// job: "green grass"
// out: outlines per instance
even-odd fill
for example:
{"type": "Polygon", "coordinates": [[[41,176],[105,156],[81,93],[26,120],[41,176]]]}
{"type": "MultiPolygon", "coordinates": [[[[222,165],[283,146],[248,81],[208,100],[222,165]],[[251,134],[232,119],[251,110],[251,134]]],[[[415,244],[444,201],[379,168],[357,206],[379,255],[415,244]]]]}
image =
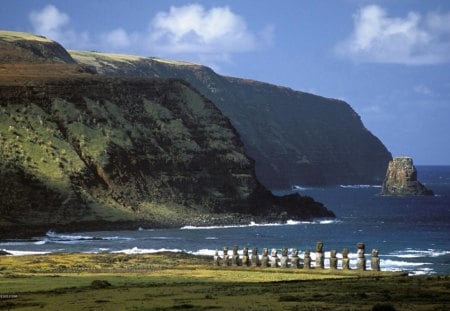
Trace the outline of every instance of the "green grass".
{"type": "Polygon", "coordinates": [[[205,309],[234,310],[371,310],[376,305],[392,306],[397,310],[446,310],[450,305],[450,277],[409,277],[399,273],[316,270],[305,271],[300,269],[225,267],[213,267],[211,258],[181,254],[162,253],[141,255],[107,254],[57,254],[0,258],[0,295],[11,295],[9,299],[0,299],[0,309],[23,310],[82,310],[86,309],[115,310],[167,310],[188,309],[201,310],[205,309]]]}
{"type": "Polygon", "coordinates": [[[119,54],[109,53],[90,51],[91,52],[86,51],[68,50],[69,54],[76,60],[81,63],[95,66],[99,62],[109,61],[118,62],[129,62],[138,61],[144,58],[143,57],[131,55],[119,54]]]}
{"type": "Polygon", "coordinates": [[[52,40],[48,39],[45,37],[28,33],[19,32],[11,31],[6,31],[2,30],[1,32],[0,30],[0,40],[9,41],[7,42],[12,42],[20,40],[27,40],[43,42],[53,42],[52,40]]]}

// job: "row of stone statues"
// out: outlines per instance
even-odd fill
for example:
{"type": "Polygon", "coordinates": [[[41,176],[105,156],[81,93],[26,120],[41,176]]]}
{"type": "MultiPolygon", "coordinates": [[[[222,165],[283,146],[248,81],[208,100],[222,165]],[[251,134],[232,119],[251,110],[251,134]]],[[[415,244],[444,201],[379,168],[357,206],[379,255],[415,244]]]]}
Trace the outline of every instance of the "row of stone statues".
{"type": "MultiPolygon", "coordinates": [[[[223,247],[223,257],[219,257],[219,252],[217,249],[214,256],[214,265],[219,266],[242,266],[296,268],[311,269],[311,259],[309,250],[304,251],[303,263],[298,254],[298,249],[294,248],[290,251],[292,256],[288,257],[288,249],[284,247],[281,251],[281,257],[278,257],[278,251],[272,248],[270,256],[268,254],[268,249],[264,247],[261,257],[258,254],[258,248],[253,248],[251,257],[247,246],[243,250],[242,258],[238,253],[238,246],[233,246],[232,255],[228,255],[228,247],[223,247]]],[[[359,270],[366,270],[365,243],[357,243],[357,263],[356,268],[359,270]]],[[[323,242],[317,242],[315,254],[315,268],[324,269],[325,256],[323,250],[323,242]]],[[[378,256],[378,250],[373,249],[371,253],[371,270],[376,271],[380,271],[380,260],[378,256]]],[[[349,252],[348,248],[342,249],[342,270],[350,270],[350,260],[348,256],[349,252]]],[[[330,269],[338,269],[338,259],[336,250],[330,250],[330,256],[329,261],[330,265],[330,269]]]]}

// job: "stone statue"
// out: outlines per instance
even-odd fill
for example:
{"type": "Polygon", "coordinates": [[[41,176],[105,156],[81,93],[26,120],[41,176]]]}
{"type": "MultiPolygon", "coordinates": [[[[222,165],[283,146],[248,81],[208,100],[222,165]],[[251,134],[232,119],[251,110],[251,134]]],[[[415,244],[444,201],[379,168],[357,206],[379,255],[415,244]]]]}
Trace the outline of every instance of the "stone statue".
{"type": "Polygon", "coordinates": [[[238,247],[236,244],[233,248],[233,252],[231,261],[231,265],[234,266],[238,266],[240,265],[240,261],[238,251],[238,247]]]}
{"type": "Polygon", "coordinates": [[[228,248],[225,246],[223,249],[223,255],[222,262],[222,266],[229,266],[230,263],[229,258],[228,252],[228,248]]]}
{"type": "Polygon", "coordinates": [[[269,266],[268,250],[267,248],[263,248],[263,251],[261,259],[261,267],[265,268],[269,266]]]}
{"type": "Polygon", "coordinates": [[[344,248],[342,251],[342,257],[343,255],[342,262],[342,269],[345,270],[350,270],[350,259],[348,258],[349,250],[348,248],[344,248]]]}
{"type": "Polygon", "coordinates": [[[250,264],[250,258],[248,253],[248,249],[246,246],[243,250],[242,262],[242,266],[249,266],[250,264]]]}
{"type": "Polygon", "coordinates": [[[214,266],[219,266],[220,264],[219,250],[217,248],[215,251],[215,254],[213,258],[213,262],[214,266]]]}
{"type": "Polygon", "coordinates": [[[316,252],[315,267],[318,268],[323,269],[324,267],[324,261],[323,246],[323,242],[317,242],[316,245],[316,252]]]}
{"type": "Polygon", "coordinates": [[[365,244],[360,242],[361,243],[357,243],[357,269],[362,271],[366,270],[366,266],[365,249],[365,244]]]}
{"type": "Polygon", "coordinates": [[[278,267],[278,260],[277,251],[274,247],[271,251],[271,255],[270,262],[271,267],[274,268],[278,267]]]}
{"type": "Polygon", "coordinates": [[[336,254],[337,256],[337,251],[335,250],[330,250],[330,269],[335,270],[337,269],[337,265],[338,261],[336,254]]]}
{"type": "Polygon", "coordinates": [[[378,256],[378,250],[374,249],[372,249],[371,254],[371,270],[376,271],[380,271],[380,260],[378,256]]]}
{"type": "Polygon", "coordinates": [[[258,248],[254,247],[256,248],[253,248],[252,252],[251,261],[251,266],[255,267],[260,265],[258,253],[258,248]]]}
{"type": "Polygon", "coordinates": [[[303,268],[306,269],[310,269],[311,267],[311,261],[310,252],[307,248],[304,252],[304,264],[303,268]]]}
{"type": "Polygon", "coordinates": [[[293,248],[291,252],[291,268],[299,268],[299,264],[300,260],[298,256],[298,250],[297,248],[293,248]]]}
{"type": "Polygon", "coordinates": [[[288,266],[288,252],[287,248],[283,247],[282,250],[282,255],[280,261],[280,266],[283,268],[287,268],[288,266]]]}

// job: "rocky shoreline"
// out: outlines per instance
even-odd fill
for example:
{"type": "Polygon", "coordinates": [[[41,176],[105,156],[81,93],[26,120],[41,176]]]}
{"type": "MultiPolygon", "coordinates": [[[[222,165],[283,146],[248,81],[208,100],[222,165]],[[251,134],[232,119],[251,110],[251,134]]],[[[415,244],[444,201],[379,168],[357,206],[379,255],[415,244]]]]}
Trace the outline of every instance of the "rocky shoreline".
{"type": "MultiPolygon", "coordinates": [[[[180,222],[176,220],[172,222],[168,221],[164,223],[149,221],[151,220],[123,221],[118,221],[110,222],[102,220],[77,222],[62,224],[53,224],[49,225],[45,224],[32,226],[20,224],[5,226],[1,226],[0,231],[0,240],[15,239],[23,239],[46,235],[47,232],[54,231],[64,233],[71,233],[93,231],[110,231],[133,230],[139,230],[139,228],[152,229],[163,229],[180,228],[184,226],[195,226],[199,227],[214,226],[245,225],[252,223],[264,224],[267,223],[277,223],[284,224],[289,220],[310,221],[316,218],[299,219],[288,217],[288,213],[278,214],[273,214],[267,216],[231,213],[225,214],[207,214],[191,219],[187,222],[180,222]]],[[[328,218],[336,218],[332,212],[328,216],[328,218]]]]}

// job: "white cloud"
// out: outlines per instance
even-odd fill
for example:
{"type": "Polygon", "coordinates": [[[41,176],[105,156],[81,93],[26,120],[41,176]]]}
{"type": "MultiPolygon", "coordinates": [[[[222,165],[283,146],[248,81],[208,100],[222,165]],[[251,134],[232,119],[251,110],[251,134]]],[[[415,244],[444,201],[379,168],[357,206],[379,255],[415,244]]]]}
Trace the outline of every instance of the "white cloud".
{"type": "MultiPolygon", "coordinates": [[[[169,12],[159,12],[152,21],[151,26],[151,33],[150,40],[152,45],[157,46],[160,51],[173,54],[184,53],[209,54],[217,54],[215,55],[242,52],[247,52],[257,49],[259,45],[257,36],[248,30],[245,20],[241,17],[231,11],[229,7],[216,7],[206,10],[202,5],[195,4],[178,7],[171,7],[169,12]]],[[[266,30],[264,36],[268,38],[270,30],[266,30]]]]}
{"type": "Polygon", "coordinates": [[[59,9],[52,5],[48,5],[41,10],[37,11],[32,11],[29,15],[29,19],[33,27],[33,29],[36,34],[43,35],[50,39],[58,42],[67,48],[76,48],[80,49],[89,48],[92,44],[89,33],[85,32],[77,32],[70,28],[70,17],[65,13],[60,11],[59,9]]]}
{"type": "Polygon", "coordinates": [[[338,45],[335,50],[342,56],[349,57],[360,62],[391,63],[413,65],[436,64],[450,62],[450,13],[445,14],[431,13],[424,17],[416,12],[409,12],[405,18],[389,17],[384,9],[376,5],[369,5],[362,8],[354,17],[354,30],[348,39],[338,45]]]}
{"type": "Polygon", "coordinates": [[[243,18],[235,13],[228,7],[214,7],[209,10],[198,4],[192,4],[178,7],[172,7],[167,11],[158,12],[153,18],[149,17],[149,28],[144,30],[131,32],[120,26],[104,33],[96,33],[80,32],[73,29],[68,15],[52,5],[48,5],[41,10],[31,12],[29,16],[35,32],[59,42],[67,48],[96,50],[143,55],[152,55],[193,61],[208,65],[217,69],[223,64],[232,63],[232,54],[254,51],[270,44],[273,40],[274,26],[268,25],[257,34],[251,32],[243,18]]]}
{"type": "Polygon", "coordinates": [[[69,23],[70,19],[68,15],[64,13],[59,11],[54,5],[48,5],[39,11],[32,11],[29,15],[30,20],[33,26],[36,33],[43,35],[55,40],[58,40],[61,32],[61,29],[69,23]]]}
{"type": "Polygon", "coordinates": [[[127,48],[131,45],[133,40],[133,36],[129,34],[122,28],[118,28],[116,29],[111,31],[105,34],[103,34],[102,38],[105,44],[106,44],[114,48],[127,48]]]}

